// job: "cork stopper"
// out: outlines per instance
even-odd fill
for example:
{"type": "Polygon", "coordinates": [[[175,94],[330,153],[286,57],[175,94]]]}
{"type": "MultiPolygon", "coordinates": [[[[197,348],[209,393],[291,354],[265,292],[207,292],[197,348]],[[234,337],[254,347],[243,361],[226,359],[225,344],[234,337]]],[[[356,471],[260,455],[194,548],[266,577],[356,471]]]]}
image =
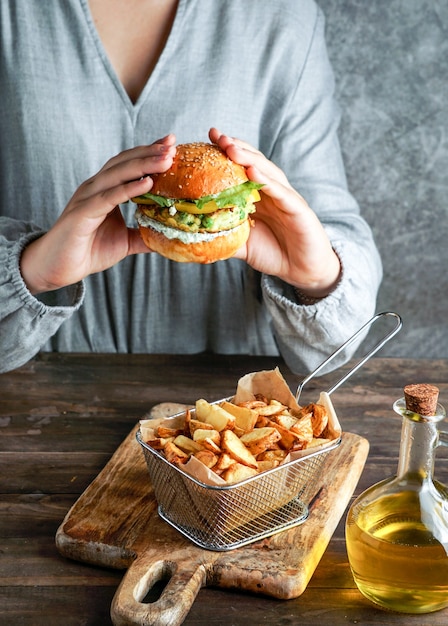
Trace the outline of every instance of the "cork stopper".
{"type": "Polygon", "coordinates": [[[437,405],[439,393],[439,389],[434,385],[422,383],[423,384],[411,384],[404,387],[404,395],[407,410],[423,416],[434,416],[437,412],[437,405]]]}

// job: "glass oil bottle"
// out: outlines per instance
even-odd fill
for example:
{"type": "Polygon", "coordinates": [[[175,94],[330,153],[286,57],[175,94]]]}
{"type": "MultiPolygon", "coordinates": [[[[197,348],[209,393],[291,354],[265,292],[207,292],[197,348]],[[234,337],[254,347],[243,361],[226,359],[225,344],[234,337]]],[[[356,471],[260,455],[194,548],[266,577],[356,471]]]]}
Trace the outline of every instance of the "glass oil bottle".
{"type": "Polygon", "coordinates": [[[448,446],[448,432],[438,431],[437,423],[445,418],[445,409],[437,402],[439,390],[431,384],[405,386],[405,397],[395,402],[393,408],[402,418],[402,432],[397,474],[369,488],[356,499],[349,510],[346,523],[346,542],[349,561],[354,579],[361,593],[375,603],[387,609],[408,613],[429,613],[448,606],[448,489],[433,478],[435,449],[439,445],[448,446]]]}

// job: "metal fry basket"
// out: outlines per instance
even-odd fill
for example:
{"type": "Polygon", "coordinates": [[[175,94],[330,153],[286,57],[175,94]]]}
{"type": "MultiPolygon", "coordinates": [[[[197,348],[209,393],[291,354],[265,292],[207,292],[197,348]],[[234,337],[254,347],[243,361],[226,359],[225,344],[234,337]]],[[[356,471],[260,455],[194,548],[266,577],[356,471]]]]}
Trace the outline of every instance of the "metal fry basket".
{"type": "MultiPolygon", "coordinates": [[[[142,448],[157,502],[160,517],[201,548],[219,551],[229,550],[240,547],[303,523],[308,517],[310,506],[322,484],[321,468],[327,457],[340,443],[341,439],[336,440],[326,447],[284,464],[237,483],[223,486],[208,485],[196,479],[168,461],[164,455],[144,442],[139,429],[136,439],[142,448]]],[[[401,319],[396,313],[386,312],[375,316],[328,358],[298,386],[296,395],[297,401],[305,384],[372,324],[384,316],[394,316],[397,324],[387,335],[337,383],[326,393],[331,394],[356,371],[391,338],[401,329],[401,319]]]]}
{"type": "Polygon", "coordinates": [[[202,483],[167,461],[164,456],[146,444],[137,432],[137,439],[142,446],[158,504],[159,516],[200,547],[218,551],[227,550],[242,546],[303,522],[308,517],[308,504],[317,490],[316,484],[319,477],[319,470],[327,454],[340,443],[339,439],[331,447],[301,459],[287,463],[235,484],[220,486],[213,486],[202,483]]]}

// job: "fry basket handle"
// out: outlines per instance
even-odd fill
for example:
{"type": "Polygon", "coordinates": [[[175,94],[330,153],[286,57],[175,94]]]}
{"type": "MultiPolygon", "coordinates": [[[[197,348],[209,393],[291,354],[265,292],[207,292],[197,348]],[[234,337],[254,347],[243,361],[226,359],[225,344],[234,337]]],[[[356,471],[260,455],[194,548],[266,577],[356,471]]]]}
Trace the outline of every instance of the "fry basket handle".
{"type": "Polygon", "coordinates": [[[400,316],[394,312],[387,311],[377,314],[366,323],[350,338],[345,342],[325,360],[298,385],[296,393],[296,401],[298,402],[304,386],[326,366],[330,362],[363,333],[366,329],[371,326],[380,319],[387,316],[395,318],[396,323],[393,329],[378,342],[358,363],[335,384],[331,388],[327,390],[328,396],[337,389],[360,368],[394,336],[398,333],[402,326],[402,320],[400,316]]]}

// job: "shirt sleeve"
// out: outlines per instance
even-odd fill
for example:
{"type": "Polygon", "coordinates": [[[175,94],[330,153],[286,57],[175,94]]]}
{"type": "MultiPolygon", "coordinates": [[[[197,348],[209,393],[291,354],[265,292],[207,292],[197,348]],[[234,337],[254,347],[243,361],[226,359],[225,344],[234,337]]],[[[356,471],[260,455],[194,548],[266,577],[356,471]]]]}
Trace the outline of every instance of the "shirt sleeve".
{"type": "MultiPolygon", "coordinates": [[[[264,300],[272,318],[275,335],[281,353],[290,368],[295,372],[311,371],[349,338],[374,315],[378,290],[382,277],[382,265],[370,228],[361,215],[356,201],[348,191],[340,147],[337,135],[340,115],[334,96],[334,79],[325,44],[323,14],[318,10],[315,27],[304,67],[288,106],[288,112],[272,157],[286,172],[290,182],[305,199],[320,219],[341,262],[342,276],[337,288],[325,298],[312,305],[301,305],[291,286],[273,277],[262,276],[262,285],[264,300]]],[[[358,343],[353,343],[347,352],[330,363],[333,370],[351,357],[363,339],[361,336],[358,343]]]]}
{"type": "Polygon", "coordinates": [[[81,306],[84,296],[84,285],[80,283],[51,293],[36,297],[31,294],[21,276],[19,264],[22,251],[30,242],[44,234],[41,230],[30,224],[0,216],[0,267],[5,268],[0,276],[0,372],[10,371],[22,365],[34,356],[45,342],[55,333],[63,322],[67,319],[81,306]]]}

